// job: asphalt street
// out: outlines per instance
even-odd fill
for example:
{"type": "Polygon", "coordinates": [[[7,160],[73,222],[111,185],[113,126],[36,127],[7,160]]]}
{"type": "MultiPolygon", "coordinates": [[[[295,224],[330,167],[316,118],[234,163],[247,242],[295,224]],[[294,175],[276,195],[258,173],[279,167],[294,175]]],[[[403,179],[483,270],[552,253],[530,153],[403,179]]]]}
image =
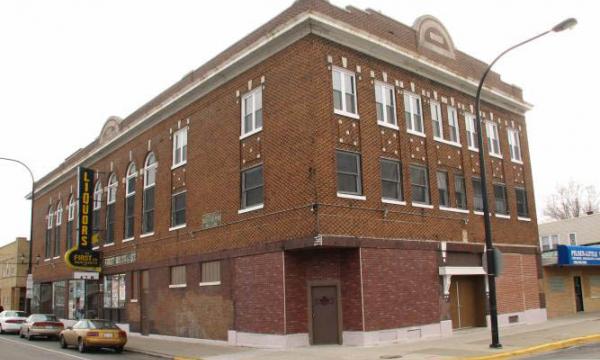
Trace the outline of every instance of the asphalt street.
{"type": "Polygon", "coordinates": [[[140,354],[127,352],[127,349],[121,354],[117,354],[110,350],[97,350],[87,353],[80,354],[75,348],[61,349],[58,341],[42,339],[37,339],[30,341],[21,338],[17,335],[11,335],[5,334],[0,336],[0,360],[102,360],[114,359],[133,360],[155,360],[158,358],[140,354]]]}
{"type": "Polygon", "coordinates": [[[562,360],[566,359],[579,360],[588,360],[593,359],[595,360],[600,358],[600,344],[596,343],[587,345],[574,347],[556,351],[549,353],[541,354],[536,356],[523,358],[529,360],[562,360]]]}

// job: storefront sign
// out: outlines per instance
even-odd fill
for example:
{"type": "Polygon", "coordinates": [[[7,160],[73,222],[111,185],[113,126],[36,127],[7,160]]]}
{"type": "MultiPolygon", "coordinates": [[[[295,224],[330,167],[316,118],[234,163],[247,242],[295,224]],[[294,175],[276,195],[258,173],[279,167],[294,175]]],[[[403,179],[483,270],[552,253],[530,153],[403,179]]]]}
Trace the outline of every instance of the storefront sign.
{"type": "Polygon", "coordinates": [[[79,272],[77,271],[73,273],[73,278],[77,280],[81,279],[86,280],[98,280],[99,278],[99,273],[97,272],[79,272]]]}
{"type": "Polygon", "coordinates": [[[600,247],[586,246],[578,246],[558,245],[558,265],[600,265],[600,247]]]}
{"type": "Polygon", "coordinates": [[[104,266],[106,267],[115,266],[133,263],[136,261],[136,252],[131,252],[129,253],[123,254],[115,256],[105,258],[104,261],[104,266]]]}
{"type": "Polygon", "coordinates": [[[100,271],[100,254],[92,249],[92,242],[93,226],[91,213],[92,209],[93,192],[94,184],[94,170],[86,168],[79,167],[78,172],[79,192],[79,231],[77,241],[74,248],[68,250],[65,254],[65,260],[68,266],[74,269],[92,271],[100,271]]]}

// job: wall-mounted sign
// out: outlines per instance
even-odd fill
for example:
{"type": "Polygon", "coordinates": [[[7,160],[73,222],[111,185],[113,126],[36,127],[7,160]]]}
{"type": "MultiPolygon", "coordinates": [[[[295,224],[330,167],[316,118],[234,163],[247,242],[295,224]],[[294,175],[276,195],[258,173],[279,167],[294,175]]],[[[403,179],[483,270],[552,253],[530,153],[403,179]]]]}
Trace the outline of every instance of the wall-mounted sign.
{"type": "Polygon", "coordinates": [[[79,187],[78,191],[79,197],[79,228],[78,237],[75,246],[65,253],[65,261],[69,267],[79,270],[90,271],[100,271],[100,254],[92,249],[93,224],[91,215],[94,183],[94,170],[86,168],[79,167],[78,172],[78,179],[79,187]]]}
{"type": "Polygon", "coordinates": [[[578,246],[558,245],[558,265],[600,265],[600,247],[588,246],[578,246]]]}
{"type": "Polygon", "coordinates": [[[212,213],[208,213],[203,215],[202,218],[202,229],[206,229],[216,227],[220,225],[221,225],[221,213],[219,212],[214,212],[212,213]]]}
{"type": "Polygon", "coordinates": [[[83,272],[76,271],[73,275],[73,279],[80,280],[98,280],[99,278],[99,273],[97,272],[83,272]]]}
{"type": "Polygon", "coordinates": [[[128,253],[104,258],[104,266],[106,267],[122,265],[133,263],[136,261],[136,252],[132,252],[128,253]]]}

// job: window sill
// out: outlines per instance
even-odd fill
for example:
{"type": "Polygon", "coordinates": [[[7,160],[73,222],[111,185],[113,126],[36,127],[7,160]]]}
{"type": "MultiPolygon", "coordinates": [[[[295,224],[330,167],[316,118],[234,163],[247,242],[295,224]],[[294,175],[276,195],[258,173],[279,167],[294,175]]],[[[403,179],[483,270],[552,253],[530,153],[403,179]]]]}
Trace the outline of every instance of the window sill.
{"type": "Polygon", "coordinates": [[[253,130],[240,136],[239,139],[241,140],[249,137],[262,131],[263,130],[262,127],[261,128],[253,130]]]}
{"type": "Polygon", "coordinates": [[[479,153],[479,149],[474,147],[468,147],[468,150],[479,153]]]}
{"type": "Polygon", "coordinates": [[[484,212],[482,211],[478,211],[474,210],[473,213],[476,215],[483,216],[484,214],[484,212]]]}
{"type": "Polygon", "coordinates": [[[61,258],[59,257],[61,256],[56,256],[51,259],[55,260],[61,258]]]}
{"type": "Polygon", "coordinates": [[[221,285],[221,281],[214,281],[212,282],[201,282],[200,281],[199,286],[203,287],[204,286],[212,286],[221,285]]]}
{"type": "Polygon", "coordinates": [[[136,238],[134,237],[130,237],[132,238],[123,239],[122,242],[123,243],[130,242],[128,241],[132,241],[136,238]]]}
{"type": "Polygon", "coordinates": [[[521,217],[519,215],[517,219],[520,221],[531,222],[532,220],[531,218],[527,217],[521,217]]]}
{"type": "Polygon", "coordinates": [[[44,259],[44,262],[48,262],[52,259],[51,258],[48,258],[44,259]]]}
{"type": "Polygon", "coordinates": [[[497,213],[496,212],[495,217],[502,219],[509,219],[512,217],[509,215],[503,214],[499,214],[497,213]]]}
{"type": "Polygon", "coordinates": [[[115,245],[115,243],[113,242],[111,243],[109,243],[103,244],[103,247],[110,247],[115,245]]]}
{"type": "Polygon", "coordinates": [[[169,287],[170,289],[175,288],[183,288],[187,287],[187,284],[173,284],[169,285],[169,287]]]}
{"type": "Polygon", "coordinates": [[[401,201],[397,200],[389,199],[382,198],[381,201],[383,203],[389,204],[402,205],[406,205],[406,203],[405,201],[401,201]]]}
{"type": "Polygon", "coordinates": [[[186,224],[183,224],[179,225],[172,227],[169,228],[169,231],[173,231],[181,229],[186,227],[188,225],[186,224]]]}
{"type": "Polygon", "coordinates": [[[130,299],[130,303],[137,303],[138,301],[138,299],[130,299]]]}
{"type": "Polygon", "coordinates": [[[462,148],[462,146],[461,144],[457,142],[453,142],[448,140],[446,140],[442,138],[434,137],[434,139],[435,141],[443,143],[449,145],[459,148],[462,148]]]}
{"type": "Polygon", "coordinates": [[[503,159],[502,155],[493,153],[489,153],[489,156],[494,157],[499,159],[503,159]]]}
{"type": "Polygon", "coordinates": [[[140,238],[144,238],[149,237],[154,235],[154,232],[149,232],[151,233],[145,233],[140,235],[140,238]]]}
{"type": "Polygon", "coordinates": [[[399,131],[400,129],[397,125],[391,124],[384,122],[378,120],[377,123],[380,127],[381,126],[395,130],[399,131]]]}
{"type": "Polygon", "coordinates": [[[429,209],[433,209],[434,207],[433,205],[429,204],[420,203],[416,202],[412,202],[411,204],[413,207],[429,209]]]}
{"type": "Polygon", "coordinates": [[[91,250],[97,250],[101,247],[99,245],[91,248],[93,249],[91,250]]]}
{"type": "Polygon", "coordinates": [[[425,138],[426,137],[425,133],[418,132],[413,130],[407,129],[407,133],[418,136],[425,138]]]}
{"type": "Polygon", "coordinates": [[[335,114],[347,117],[359,120],[360,118],[358,114],[346,112],[341,110],[334,109],[334,112],[335,114]]]}
{"type": "Polygon", "coordinates": [[[172,170],[176,169],[187,164],[187,161],[184,161],[177,164],[173,164],[171,167],[171,171],[172,170]]]}
{"type": "Polygon", "coordinates": [[[363,201],[366,200],[366,196],[362,195],[356,195],[343,193],[337,192],[337,197],[342,198],[348,199],[359,200],[363,201]]]}
{"type": "Polygon", "coordinates": [[[256,205],[241,209],[238,210],[238,214],[241,214],[257,210],[262,209],[264,208],[264,204],[265,203],[256,205]]]}
{"type": "Polygon", "coordinates": [[[469,214],[469,210],[465,209],[448,207],[442,206],[439,207],[440,210],[453,212],[469,214]]]}
{"type": "Polygon", "coordinates": [[[511,162],[515,163],[516,164],[522,165],[524,164],[523,161],[512,159],[511,158],[511,162]]]}

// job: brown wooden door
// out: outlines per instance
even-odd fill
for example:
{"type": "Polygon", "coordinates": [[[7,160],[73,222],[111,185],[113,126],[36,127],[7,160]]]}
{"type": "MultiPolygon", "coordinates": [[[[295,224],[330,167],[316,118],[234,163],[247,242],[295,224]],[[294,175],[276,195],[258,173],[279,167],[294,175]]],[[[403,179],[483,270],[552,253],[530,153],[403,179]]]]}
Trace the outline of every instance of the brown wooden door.
{"type": "Polygon", "coordinates": [[[141,273],[141,286],[140,303],[140,307],[141,335],[149,335],[150,331],[149,316],[149,303],[149,274],[148,270],[143,270],[141,273]]]}
{"type": "Polygon", "coordinates": [[[484,301],[483,276],[453,276],[450,294],[450,313],[454,329],[466,328],[480,326],[485,326],[484,301]]]}
{"type": "Polygon", "coordinates": [[[338,303],[337,290],[337,286],[313,286],[311,289],[312,315],[312,334],[313,344],[339,344],[338,303]]]}

